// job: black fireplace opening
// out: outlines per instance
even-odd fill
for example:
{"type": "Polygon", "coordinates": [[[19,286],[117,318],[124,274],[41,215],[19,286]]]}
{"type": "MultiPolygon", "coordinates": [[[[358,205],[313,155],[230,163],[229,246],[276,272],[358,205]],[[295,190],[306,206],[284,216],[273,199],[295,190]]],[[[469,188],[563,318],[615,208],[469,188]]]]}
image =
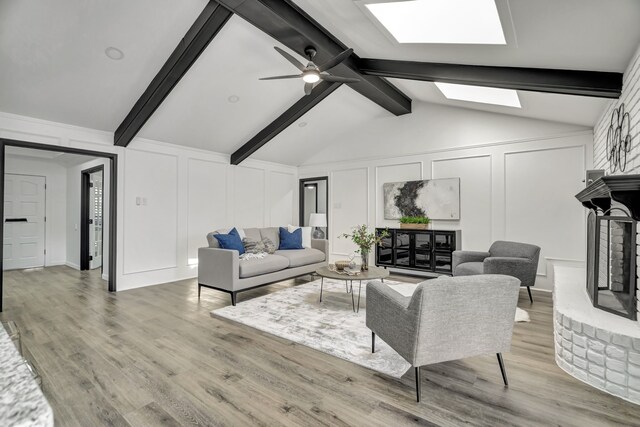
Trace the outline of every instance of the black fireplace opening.
{"type": "Polygon", "coordinates": [[[636,284],[637,280],[636,265],[637,237],[637,222],[629,216],[599,215],[597,211],[591,211],[588,216],[587,279],[587,290],[594,306],[601,309],[636,321],[637,314],[636,303],[636,284]]]}

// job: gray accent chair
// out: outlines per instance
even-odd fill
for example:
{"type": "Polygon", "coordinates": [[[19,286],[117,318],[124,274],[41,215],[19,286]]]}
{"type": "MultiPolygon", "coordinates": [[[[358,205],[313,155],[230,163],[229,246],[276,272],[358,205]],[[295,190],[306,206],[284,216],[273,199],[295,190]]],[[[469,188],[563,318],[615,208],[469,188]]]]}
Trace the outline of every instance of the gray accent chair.
{"type": "Polygon", "coordinates": [[[412,296],[404,296],[378,280],[367,283],[367,300],[366,325],[372,332],[372,352],[375,352],[375,341],[376,335],[389,345],[414,367],[415,373],[417,402],[420,402],[420,367],[426,365],[492,353],[496,353],[505,386],[509,386],[501,352],[510,350],[514,322],[520,284],[518,279],[502,275],[483,275],[470,277],[443,277],[423,282],[417,286],[412,296]]]}
{"type": "Polygon", "coordinates": [[[540,252],[540,247],[531,244],[507,241],[496,241],[491,246],[488,252],[466,251],[454,251],[452,263],[453,276],[464,276],[484,274],[503,274],[518,278],[523,286],[527,287],[530,302],[534,303],[530,288],[535,284],[540,252]]]}

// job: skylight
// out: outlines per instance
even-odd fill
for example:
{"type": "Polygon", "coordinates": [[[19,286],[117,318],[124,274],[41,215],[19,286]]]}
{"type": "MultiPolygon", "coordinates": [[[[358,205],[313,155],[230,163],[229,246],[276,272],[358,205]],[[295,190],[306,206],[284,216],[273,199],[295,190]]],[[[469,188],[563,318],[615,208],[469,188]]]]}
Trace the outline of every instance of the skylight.
{"type": "Polygon", "coordinates": [[[497,8],[494,0],[415,0],[364,4],[368,9],[399,43],[435,43],[458,44],[481,44],[504,45],[506,42],[497,8]]]}
{"type": "Polygon", "coordinates": [[[487,87],[462,85],[436,82],[435,84],[445,97],[449,99],[467,101],[479,103],[492,104],[518,108],[521,108],[521,106],[517,92],[511,89],[507,89],[487,87]]]}

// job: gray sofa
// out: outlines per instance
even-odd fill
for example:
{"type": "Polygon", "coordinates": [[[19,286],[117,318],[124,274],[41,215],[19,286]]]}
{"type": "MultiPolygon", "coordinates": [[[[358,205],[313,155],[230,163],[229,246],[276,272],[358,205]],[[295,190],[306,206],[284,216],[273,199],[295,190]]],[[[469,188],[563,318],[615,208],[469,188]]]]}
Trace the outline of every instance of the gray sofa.
{"type": "MultiPolygon", "coordinates": [[[[327,264],[328,256],[328,241],[311,239],[311,248],[295,250],[278,250],[262,259],[253,259],[241,260],[238,251],[234,250],[221,249],[217,241],[213,236],[216,232],[207,234],[209,247],[198,249],[198,297],[200,297],[202,287],[209,288],[229,293],[231,297],[231,303],[235,306],[238,292],[247,290],[303,275],[313,273],[318,268],[327,264]]],[[[265,228],[244,228],[246,238],[259,241],[264,238],[268,238],[279,248],[279,227],[269,227],[265,228]]]]}
{"type": "Polygon", "coordinates": [[[493,353],[497,354],[504,384],[508,384],[502,353],[510,350],[515,315],[520,283],[518,279],[502,275],[480,275],[469,277],[442,277],[420,283],[410,297],[402,295],[380,281],[372,281],[367,284],[367,300],[366,325],[372,332],[372,352],[375,352],[375,340],[376,334],[415,368],[417,402],[420,401],[420,366],[493,353]]]}
{"type": "Polygon", "coordinates": [[[540,252],[540,247],[531,244],[507,241],[496,241],[491,246],[488,252],[464,251],[453,251],[453,276],[463,276],[485,274],[503,274],[518,278],[522,286],[526,286],[531,304],[533,300],[530,288],[535,285],[538,264],[540,252]]]}

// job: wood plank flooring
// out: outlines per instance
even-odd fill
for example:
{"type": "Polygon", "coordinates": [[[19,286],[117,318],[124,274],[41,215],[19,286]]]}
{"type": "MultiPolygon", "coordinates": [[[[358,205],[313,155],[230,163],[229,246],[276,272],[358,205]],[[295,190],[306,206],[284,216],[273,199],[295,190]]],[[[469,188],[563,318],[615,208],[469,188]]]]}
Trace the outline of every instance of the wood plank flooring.
{"type": "MultiPolygon", "coordinates": [[[[5,310],[0,317],[16,321],[23,334],[24,343],[42,375],[45,393],[53,408],[57,426],[120,426],[349,425],[504,426],[573,426],[640,425],[640,407],[591,388],[559,370],[553,359],[551,294],[536,292],[532,306],[523,290],[518,305],[529,312],[532,322],[516,324],[512,352],[504,355],[511,387],[504,388],[494,354],[422,368],[422,403],[414,401],[414,378],[411,370],[400,382],[353,364],[230,321],[210,317],[209,311],[229,304],[229,295],[204,288],[199,301],[195,279],[110,294],[96,273],[79,272],[64,266],[43,269],[5,272],[5,310]]],[[[240,294],[239,302],[304,282],[303,278],[240,294]]],[[[395,280],[418,281],[409,277],[393,276],[395,280]]]]}

